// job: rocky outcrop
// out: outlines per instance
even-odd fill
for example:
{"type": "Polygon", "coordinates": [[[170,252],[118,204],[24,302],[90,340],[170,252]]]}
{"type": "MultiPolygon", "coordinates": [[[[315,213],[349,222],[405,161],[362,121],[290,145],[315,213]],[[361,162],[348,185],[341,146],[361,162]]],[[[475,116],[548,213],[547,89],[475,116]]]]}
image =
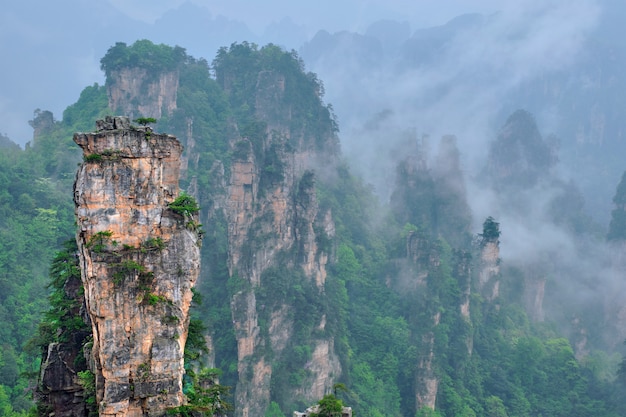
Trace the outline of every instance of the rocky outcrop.
{"type": "Polygon", "coordinates": [[[282,362],[296,344],[310,347],[310,356],[303,364],[303,383],[288,388],[293,396],[307,402],[317,401],[328,392],[341,374],[341,366],[335,351],[333,338],[325,335],[326,317],[323,313],[314,317],[315,326],[306,330],[295,320],[307,306],[292,305],[294,301],[281,296],[282,291],[288,294],[301,285],[306,286],[307,299],[323,298],[331,249],[319,243],[332,241],[335,231],[332,215],[329,210],[321,210],[317,202],[314,173],[310,168],[317,165],[320,159],[332,160],[334,155],[325,153],[336,144],[336,137],[330,135],[324,146],[312,146],[313,141],[301,131],[292,131],[291,110],[284,107],[285,77],[276,72],[264,71],[259,74],[255,104],[257,118],[266,124],[266,135],[261,143],[253,143],[252,139],[240,137],[232,141],[233,156],[223,198],[216,205],[223,207],[228,226],[229,257],[228,264],[231,279],[239,282],[240,289],[232,295],[231,308],[238,348],[238,379],[235,402],[235,415],[246,417],[261,417],[270,402],[270,390],[276,364],[282,362]],[[294,341],[293,334],[310,334],[310,339],[294,341]],[[291,276],[279,289],[276,280],[287,275],[291,276]]]}
{"type": "Polygon", "coordinates": [[[75,362],[81,359],[76,355],[83,354],[71,344],[65,343],[51,343],[44,358],[37,396],[39,402],[49,415],[68,417],[86,417],[88,413],[84,389],[79,381],[75,362]]]}
{"type": "MultiPolygon", "coordinates": [[[[273,379],[289,372],[284,370],[277,376],[273,370],[284,365],[287,356],[293,356],[293,346],[307,345],[308,358],[302,358],[299,371],[305,376],[299,386],[288,386],[286,397],[295,396],[307,402],[318,401],[341,375],[341,368],[332,337],[327,335],[326,323],[332,321],[322,312],[314,311],[314,317],[304,330],[295,318],[301,318],[303,310],[311,311],[304,302],[294,307],[294,300],[281,299],[273,286],[275,276],[287,277],[284,289],[294,295],[300,288],[308,300],[323,300],[328,263],[332,260],[332,244],[335,228],[330,210],[321,210],[317,202],[313,169],[332,165],[338,154],[336,127],[329,108],[321,104],[320,91],[305,92],[299,87],[312,82],[308,75],[294,79],[294,73],[259,67],[259,73],[243,80],[236,77],[248,76],[231,67],[223,74],[217,66],[216,77],[226,95],[237,95],[241,85],[246,85],[246,108],[254,110],[244,120],[232,119],[227,122],[221,137],[210,139],[227,142],[231,152],[221,160],[211,160],[211,166],[201,166],[203,155],[213,154],[214,149],[207,149],[207,138],[199,136],[192,114],[186,114],[178,135],[186,142],[187,151],[182,164],[182,173],[190,191],[200,199],[204,208],[203,221],[212,233],[219,228],[220,239],[229,242],[219,265],[206,265],[207,281],[215,279],[215,285],[226,286],[225,277],[211,272],[221,270],[226,257],[233,328],[237,340],[238,374],[234,403],[236,416],[262,416],[270,402],[270,387],[275,383],[273,379]],[[210,184],[193,175],[210,169],[210,184]],[[301,94],[309,95],[312,100],[302,100],[301,94]],[[293,336],[297,332],[301,337],[295,342],[293,336]]],[[[157,118],[174,110],[177,84],[167,72],[152,78],[142,68],[112,70],[107,83],[111,108],[124,110],[127,114],[157,118]]],[[[245,68],[255,68],[251,61],[245,68]]],[[[214,349],[220,363],[219,349],[214,349]]],[[[174,112],[174,119],[183,113],[174,112]]]]}
{"type": "Polygon", "coordinates": [[[497,240],[484,240],[481,246],[480,255],[480,261],[478,277],[478,288],[489,301],[493,300],[499,296],[499,279],[500,269],[499,246],[499,241],[497,240]]]}
{"type": "Polygon", "coordinates": [[[178,71],[172,71],[162,72],[157,75],[149,75],[147,68],[122,68],[111,73],[107,84],[107,91],[109,99],[109,108],[119,113],[128,115],[132,118],[139,117],[150,117],[159,119],[163,116],[170,116],[177,107],[176,101],[179,83],[179,76],[178,71]]]}
{"type": "Polygon", "coordinates": [[[87,310],[92,323],[93,339],[92,359],[94,367],[97,400],[100,416],[125,416],[164,415],[167,409],[184,404],[182,385],[184,353],[192,291],[199,272],[200,258],[198,222],[193,209],[174,209],[169,206],[179,195],[179,179],[181,146],[174,136],[153,133],[147,128],[130,128],[126,118],[110,118],[104,123],[99,123],[100,130],[94,133],[76,133],[73,140],[83,149],[84,161],[77,173],[74,192],[78,228],[77,235],[81,273],[87,310]]]}
{"type": "MultiPolygon", "coordinates": [[[[270,305],[258,305],[257,292],[268,285],[264,280],[264,274],[271,268],[293,268],[296,276],[302,273],[313,285],[314,297],[323,297],[326,267],[329,257],[327,250],[319,247],[317,237],[321,232],[327,239],[334,237],[334,225],[330,212],[319,210],[315,194],[314,176],[311,171],[303,171],[296,166],[297,156],[273,142],[262,161],[253,153],[250,142],[245,139],[236,144],[240,157],[232,162],[227,198],[223,202],[228,223],[229,253],[229,268],[232,279],[242,280],[247,288],[234,294],[231,305],[238,347],[239,377],[236,394],[236,414],[242,416],[262,416],[270,401],[270,386],[274,364],[263,352],[272,352],[274,360],[279,360],[294,331],[293,307],[286,302],[270,300],[270,305]],[[266,337],[262,333],[261,318],[270,319],[266,337]],[[272,169],[268,169],[268,159],[272,160],[272,169]]],[[[339,361],[334,352],[334,344],[332,338],[312,341],[312,356],[305,366],[311,379],[300,387],[293,387],[296,395],[308,401],[316,401],[328,391],[341,372],[339,361]]],[[[317,326],[324,330],[325,322],[321,316],[317,326]]]]}
{"type": "MultiPolygon", "coordinates": [[[[435,407],[440,379],[435,372],[435,335],[433,331],[428,331],[422,338],[422,353],[418,360],[416,378],[416,406],[417,410],[427,407],[435,410],[435,407]]],[[[439,325],[441,313],[437,312],[432,318],[432,324],[433,328],[439,325]]]]}
{"type": "MultiPolygon", "coordinates": [[[[49,344],[43,355],[37,388],[34,394],[41,414],[53,415],[59,417],[88,417],[89,411],[86,399],[87,395],[79,377],[79,372],[87,370],[88,354],[89,350],[85,345],[90,335],[87,329],[59,329],[62,341],[49,344]]],[[[80,278],[72,274],[67,274],[68,278],[63,288],[67,300],[77,300],[67,313],[75,317],[82,317],[87,322],[82,289],[80,278]]]]}

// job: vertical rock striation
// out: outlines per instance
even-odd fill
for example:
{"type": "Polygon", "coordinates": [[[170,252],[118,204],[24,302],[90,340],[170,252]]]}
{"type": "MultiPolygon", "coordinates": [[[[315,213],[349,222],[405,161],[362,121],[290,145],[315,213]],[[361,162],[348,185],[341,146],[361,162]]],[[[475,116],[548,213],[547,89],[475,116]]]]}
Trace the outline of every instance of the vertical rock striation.
{"type": "Polygon", "coordinates": [[[109,108],[122,113],[136,117],[144,116],[159,119],[164,116],[172,114],[177,107],[177,96],[179,84],[179,71],[165,71],[154,77],[149,76],[149,71],[144,68],[122,68],[111,73],[107,85],[107,91],[109,99],[109,108]]]}
{"type": "Polygon", "coordinates": [[[78,227],[77,240],[85,300],[93,331],[92,367],[96,377],[96,394],[100,416],[164,415],[167,409],[183,404],[182,382],[184,354],[192,290],[199,273],[200,257],[198,224],[193,211],[172,210],[169,205],[179,194],[178,186],[182,146],[173,136],[153,133],[147,128],[132,128],[127,118],[117,117],[98,122],[98,131],[94,133],[76,133],[73,140],[83,149],[85,162],[80,166],[76,179],[74,194],[78,227]]]}
{"type": "Polygon", "coordinates": [[[220,203],[228,225],[229,258],[228,265],[231,280],[240,288],[232,294],[231,308],[238,349],[238,378],[235,401],[237,417],[262,417],[272,398],[279,396],[307,402],[317,401],[329,392],[341,373],[341,365],[335,349],[334,337],[326,330],[327,317],[323,308],[304,305],[306,299],[316,303],[325,298],[325,284],[331,247],[322,247],[320,242],[334,239],[335,228],[331,212],[319,207],[315,187],[316,178],[311,168],[327,166],[336,156],[336,138],[328,120],[316,141],[290,120],[293,112],[285,100],[286,77],[275,71],[261,71],[258,75],[255,98],[256,118],[265,125],[265,133],[258,143],[246,136],[233,139],[233,158],[224,198],[220,203]],[[294,349],[299,345],[306,345],[310,353],[294,370],[294,349]],[[288,384],[283,381],[290,372],[303,376],[298,384],[288,384]]]}
{"type": "Polygon", "coordinates": [[[498,297],[499,293],[499,275],[500,271],[499,252],[499,241],[491,239],[484,239],[481,246],[480,255],[480,262],[478,286],[479,291],[483,292],[487,300],[491,301],[498,297]]]}

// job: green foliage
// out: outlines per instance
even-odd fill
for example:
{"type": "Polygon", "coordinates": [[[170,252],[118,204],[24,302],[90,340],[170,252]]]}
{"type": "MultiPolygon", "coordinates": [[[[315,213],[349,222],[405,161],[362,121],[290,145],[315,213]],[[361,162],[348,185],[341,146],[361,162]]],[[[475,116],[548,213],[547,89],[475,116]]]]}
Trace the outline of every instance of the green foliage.
{"type": "Polygon", "coordinates": [[[199,213],[199,208],[198,204],[195,199],[195,198],[190,195],[183,192],[172,202],[168,204],[169,208],[176,213],[186,216],[190,216],[199,213]]]}
{"type": "Polygon", "coordinates": [[[93,153],[92,154],[84,155],[84,161],[88,163],[99,163],[103,161],[103,157],[101,154],[93,153]]]}
{"type": "Polygon", "coordinates": [[[202,228],[202,224],[199,223],[193,220],[188,220],[185,224],[186,229],[197,232],[200,237],[203,237],[205,233],[203,229],[202,228]]]}
{"type": "Polygon", "coordinates": [[[169,302],[168,298],[162,295],[159,295],[148,292],[146,292],[143,298],[143,302],[151,306],[154,306],[160,303],[167,303],[169,302]]]}
{"type": "MultiPolygon", "coordinates": [[[[276,45],[270,44],[260,48],[252,43],[244,42],[240,44],[234,43],[228,48],[220,48],[213,62],[217,82],[228,94],[232,108],[239,120],[251,120],[255,114],[257,102],[265,103],[263,111],[268,112],[267,116],[272,120],[279,121],[292,128],[294,132],[301,133],[301,137],[309,141],[308,145],[320,148],[326,146],[325,138],[332,138],[338,129],[331,108],[321,103],[324,92],[322,83],[315,74],[305,72],[303,62],[294,51],[286,52],[276,45]],[[264,91],[275,89],[280,80],[281,85],[284,81],[284,90],[279,100],[264,94],[264,91]]],[[[334,138],[330,146],[336,146],[334,138]]]]}
{"type": "MultiPolygon", "coordinates": [[[[195,144],[193,151],[194,155],[184,155],[190,160],[188,178],[196,178],[199,189],[208,196],[219,185],[215,183],[217,176],[212,174],[211,168],[216,161],[220,160],[228,170],[229,164],[229,144],[224,138],[228,136],[227,130],[228,122],[231,116],[229,104],[225,94],[212,77],[207,61],[202,59],[197,60],[187,56],[184,64],[179,71],[179,87],[177,95],[177,108],[171,117],[162,118],[159,122],[159,129],[173,134],[182,139],[186,136],[192,126],[195,144]]],[[[186,153],[191,152],[192,148],[186,146],[186,153]]],[[[199,196],[203,205],[208,203],[199,196]]],[[[186,187],[189,183],[183,182],[181,186],[186,187]]]]}
{"type": "Polygon", "coordinates": [[[146,267],[131,259],[126,259],[118,263],[112,264],[110,266],[114,271],[112,275],[113,279],[113,282],[117,285],[121,284],[126,278],[128,278],[146,273],[147,272],[146,267]]]}
{"type": "MultiPolygon", "coordinates": [[[[67,128],[63,129],[70,134],[70,138],[73,132],[84,132],[93,130],[95,120],[112,115],[108,107],[108,99],[105,86],[101,86],[96,83],[83,89],[77,102],[69,106],[64,111],[62,125],[67,128]]],[[[66,152],[70,149],[65,149],[66,152]]]]}
{"type": "Polygon", "coordinates": [[[266,411],[264,417],[286,417],[285,415],[280,408],[279,404],[274,401],[271,401],[269,406],[266,411]]]}
{"type": "Polygon", "coordinates": [[[161,322],[162,324],[169,325],[175,325],[179,323],[181,321],[180,320],[177,316],[171,315],[167,316],[162,317],[161,322]]]}
{"type": "Polygon", "coordinates": [[[284,164],[281,155],[284,151],[279,144],[273,143],[265,153],[263,160],[263,167],[261,171],[261,177],[259,183],[259,190],[266,190],[272,185],[279,183],[284,180],[284,164]]]}
{"type": "Polygon", "coordinates": [[[442,415],[438,412],[429,407],[421,407],[416,414],[416,417],[442,417],[442,415]]]}
{"type": "Polygon", "coordinates": [[[165,243],[161,237],[149,237],[146,241],[142,242],[141,246],[143,249],[150,250],[157,250],[159,251],[164,249],[165,247],[165,243]]]}
{"type": "Polygon", "coordinates": [[[341,417],[342,413],[343,405],[342,401],[333,394],[326,394],[322,399],[318,401],[318,411],[315,413],[311,413],[311,417],[341,417]]]}
{"type": "Polygon", "coordinates": [[[157,119],[150,117],[142,117],[132,120],[142,126],[148,126],[146,125],[157,123],[157,119]]]}
{"type": "MultiPolygon", "coordinates": [[[[8,392],[14,392],[12,403],[16,409],[23,409],[32,407],[32,400],[16,394],[25,389],[28,384],[27,379],[38,373],[25,367],[25,359],[35,366],[39,364],[33,357],[47,354],[49,343],[60,343],[71,344],[78,350],[90,334],[90,327],[84,322],[80,313],[82,305],[81,299],[82,289],[80,271],[78,265],[77,248],[75,239],[70,239],[65,242],[61,251],[57,252],[49,271],[49,282],[48,287],[51,291],[48,297],[49,306],[43,315],[43,319],[39,324],[37,330],[24,346],[22,355],[17,356],[11,346],[3,345],[3,352],[0,356],[0,383],[14,388],[8,392]]],[[[82,370],[86,364],[77,362],[66,365],[74,370],[82,370]]]]}
{"type": "Polygon", "coordinates": [[[101,68],[105,73],[107,80],[111,80],[111,76],[114,71],[118,71],[124,68],[140,68],[145,69],[152,73],[175,70],[183,63],[186,58],[186,54],[185,49],[177,46],[172,47],[162,44],[157,45],[148,40],[138,40],[130,46],[122,42],[118,42],[112,47],[107,52],[101,60],[101,68]]]}
{"type": "Polygon", "coordinates": [[[193,373],[191,378],[192,382],[185,385],[184,390],[187,400],[187,404],[168,410],[168,414],[173,415],[178,415],[184,417],[191,417],[199,415],[203,416],[212,417],[226,416],[233,406],[224,399],[229,395],[230,388],[217,383],[219,371],[215,369],[206,368],[197,373],[193,373]]]}
{"type": "MultiPolygon", "coordinates": [[[[238,361],[231,306],[234,295],[255,290],[260,336],[264,341],[266,359],[272,363],[271,401],[267,416],[279,417],[292,411],[294,389],[307,384],[312,374],[305,368],[317,339],[332,337],[342,368],[341,382],[351,389],[346,395],[358,416],[484,416],[572,415],[615,416],[609,389],[576,361],[571,346],[557,335],[534,328],[520,308],[500,301],[497,308],[474,294],[469,318],[458,311],[472,272],[463,272],[463,265],[473,267],[465,239],[469,216],[461,193],[453,188],[456,170],[421,172],[410,178],[410,167],[399,168],[398,186],[392,197],[392,213],[376,227],[378,206],[371,189],[342,164],[326,169],[320,177],[306,172],[292,198],[299,201],[315,188],[321,216],[330,211],[336,226],[336,239],[326,235],[319,223],[315,227],[317,246],[329,255],[328,274],[323,289],[316,288],[294,264],[300,249],[278,255],[276,262],[262,274],[260,288],[229,272],[228,222],[215,200],[232,161],[255,157],[264,187],[279,186],[286,176],[284,158],[295,146],[318,149],[330,143],[337,129],[330,107],[322,104],[323,86],[314,74],[307,74],[299,57],[272,44],[261,48],[247,42],[220,49],[214,63],[215,79],[206,60],[190,58],[183,49],[139,41],[129,47],[120,42],[110,49],[101,62],[109,80],[114,72],[126,68],[146,69],[149,79],[164,71],[177,71],[180,77],[176,112],[159,120],[159,128],[183,139],[192,131],[194,144],[185,144],[189,165],[185,187],[193,177],[197,181],[198,201],[210,213],[202,256],[204,266],[198,286],[208,303],[194,307],[185,354],[185,391],[190,403],[172,412],[185,415],[226,413],[223,403],[227,390],[217,382],[216,370],[204,369],[207,361],[206,332],[212,336],[216,364],[225,370],[222,380],[233,386],[237,381],[238,361]],[[433,348],[433,371],[440,379],[437,410],[415,408],[417,365],[433,348]],[[271,316],[284,306],[293,324],[292,338],[278,356],[272,351],[269,336],[271,316]],[[426,263],[406,264],[406,238],[416,232],[423,241],[426,263]],[[288,140],[267,129],[276,123],[292,129],[288,140]],[[285,81],[281,95],[268,94],[280,79],[285,81]],[[318,328],[322,317],[326,318],[325,329],[318,328]],[[432,346],[424,341],[432,334],[432,346]]],[[[3,147],[0,156],[0,319],[4,325],[0,329],[0,411],[23,414],[30,404],[21,394],[28,385],[25,375],[35,358],[23,348],[46,306],[46,270],[62,237],[73,233],[74,219],[71,187],[80,153],[71,140],[72,132],[92,129],[95,117],[108,113],[105,87],[96,85],[85,89],[77,103],[67,108],[61,123],[48,112],[36,111],[33,123],[39,130],[34,142],[24,150],[3,147]]],[[[62,339],[80,325],[74,302],[60,291],[65,285],[62,280],[50,288],[51,312],[45,313],[37,348],[62,339]]],[[[550,167],[545,146],[536,141],[527,146],[517,143],[527,134],[536,139],[531,120],[522,113],[509,121],[516,137],[503,137],[503,158],[538,154],[528,178],[550,167]]],[[[128,260],[112,265],[118,285],[129,275],[136,276],[147,305],[168,301],[151,292],[153,275],[135,260],[128,260]]],[[[198,213],[198,203],[181,195],[169,208],[184,216],[198,213]]],[[[135,251],[162,250],[165,243],[154,237],[137,248],[125,247],[122,256],[136,256],[135,251]]],[[[337,415],[338,392],[319,401],[324,415],[337,415]]],[[[68,254],[55,274],[79,277],[68,254]]],[[[265,236],[251,234],[245,257],[262,247],[265,236]]],[[[111,237],[102,235],[88,244],[94,252],[105,251],[111,237]]],[[[496,222],[483,228],[482,238],[499,238],[499,227],[496,222]]],[[[178,319],[164,313],[163,324],[174,324],[178,319]]],[[[185,225],[195,230],[200,226],[193,220],[185,219],[185,225]]],[[[503,287],[519,277],[503,276],[503,287]]],[[[103,151],[101,159],[116,158],[103,151]]],[[[515,290],[503,288],[503,295],[515,290]]]]}
{"type": "MultiPolygon", "coordinates": [[[[220,213],[211,220],[211,224],[204,238],[205,243],[202,247],[202,260],[214,266],[205,270],[205,275],[198,282],[197,290],[203,295],[203,304],[194,306],[195,317],[212,336],[215,356],[215,365],[224,371],[220,380],[223,384],[233,386],[237,383],[238,373],[238,362],[237,345],[233,325],[231,307],[232,296],[238,292],[250,289],[250,283],[239,277],[236,270],[230,278],[227,264],[228,252],[226,221],[222,213],[220,213]]],[[[204,340],[201,333],[199,339],[200,345],[204,346],[204,340]]],[[[193,319],[190,323],[190,330],[193,324],[193,319]]]]}
{"type": "Polygon", "coordinates": [[[486,416],[491,417],[508,417],[506,409],[503,402],[499,397],[495,396],[491,396],[485,399],[485,406],[486,416]]]}
{"type": "Polygon", "coordinates": [[[78,298],[82,293],[81,275],[78,262],[76,242],[73,238],[64,242],[64,249],[58,252],[52,262],[50,269],[50,282],[48,286],[52,291],[48,298],[50,306],[39,325],[38,332],[29,342],[29,346],[38,347],[42,352],[46,350],[49,344],[55,342],[65,342],[79,338],[80,333],[88,333],[90,329],[79,314],[81,304],[78,298]]]}
{"type": "Polygon", "coordinates": [[[107,230],[105,231],[100,231],[91,236],[89,240],[86,244],[86,247],[97,253],[103,252],[106,248],[113,234],[112,231],[107,230]]]}
{"type": "Polygon", "coordinates": [[[613,410],[614,403],[606,386],[584,370],[576,360],[571,345],[567,339],[532,335],[540,333],[533,329],[519,312],[511,308],[506,308],[500,311],[492,311],[488,313],[475,338],[473,359],[483,371],[474,376],[480,384],[480,392],[472,389],[471,393],[482,403],[486,415],[506,415],[510,416],[533,415],[567,416],[576,415],[590,415],[617,416],[613,410]]]}
{"type": "MultiPolygon", "coordinates": [[[[326,296],[317,289],[315,283],[308,279],[301,270],[290,267],[286,262],[291,254],[287,253],[281,253],[278,258],[283,260],[277,266],[266,269],[261,276],[262,285],[254,289],[258,303],[264,307],[259,314],[259,323],[261,330],[261,336],[265,341],[266,346],[270,346],[269,329],[273,313],[282,312],[293,322],[293,337],[288,341],[281,355],[281,360],[276,365],[277,372],[272,375],[271,386],[272,397],[286,408],[296,407],[292,393],[293,388],[301,386],[310,380],[311,374],[305,367],[312,357],[311,341],[318,337],[325,335],[326,331],[318,329],[320,321],[325,313],[326,296]]],[[[272,352],[268,349],[265,354],[272,358],[272,352]]]]}
{"type": "Polygon", "coordinates": [[[168,411],[168,414],[175,414],[183,416],[195,416],[199,415],[212,416],[224,416],[232,409],[232,405],[226,400],[230,392],[230,387],[222,385],[218,382],[221,370],[213,368],[207,368],[204,364],[208,351],[207,345],[204,336],[206,329],[202,321],[196,318],[191,318],[188,329],[188,335],[184,353],[185,361],[185,372],[183,391],[187,399],[187,404],[168,411]]]}
{"type": "Polygon", "coordinates": [[[191,318],[188,328],[188,336],[185,348],[185,359],[187,363],[199,360],[203,354],[208,354],[208,349],[203,335],[206,330],[206,326],[202,322],[202,321],[196,318],[191,318]]]}
{"type": "Polygon", "coordinates": [[[16,414],[11,404],[10,399],[6,392],[6,389],[4,385],[0,385],[0,415],[5,416],[12,416],[16,414]]]}
{"type": "Polygon", "coordinates": [[[95,375],[92,371],[88,370],[77,372],[77,374],[79,383],[83,389],[85,401],[87,408],[89,412],[89,417],[94,417],[98,415],[97,408],[96,396],[95,375]]]}
{"type": "Polygon", "coordinates": [[[483,223],[483,233],[478,235],[483,239],[483,242],[494,242],[499,239],[500,235],[499,223],[494,220],[490,215],[483,223]]]}

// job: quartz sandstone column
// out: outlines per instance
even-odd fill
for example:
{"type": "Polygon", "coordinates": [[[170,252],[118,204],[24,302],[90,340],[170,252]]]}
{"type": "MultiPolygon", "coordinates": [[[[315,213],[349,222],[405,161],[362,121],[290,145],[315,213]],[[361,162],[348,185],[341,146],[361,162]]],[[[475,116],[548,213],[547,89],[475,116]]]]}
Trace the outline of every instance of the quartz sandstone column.
{"type": "Polygon", "coordinates": [[[93,329],[92,367],[96,376],[96,393],[100,416],[157,416],[165,414],[167,409],[183,404],[182,377],[184,370],[184,348],[187,336],[192,289],[198,277],[200,262],[200,239],[197,220],[193,214],[176,212],[167,206],[179,195],[179,171],[182,146],[174,136],[152,133],[149,128],[133,128],[126,117],[116,117],[97,122],[98,131],[94,133],[76,133],[73,140],[83,149],[85,161],[78,170],[74,190],[78,229],[77,238],[86,305],[93,329]]]}

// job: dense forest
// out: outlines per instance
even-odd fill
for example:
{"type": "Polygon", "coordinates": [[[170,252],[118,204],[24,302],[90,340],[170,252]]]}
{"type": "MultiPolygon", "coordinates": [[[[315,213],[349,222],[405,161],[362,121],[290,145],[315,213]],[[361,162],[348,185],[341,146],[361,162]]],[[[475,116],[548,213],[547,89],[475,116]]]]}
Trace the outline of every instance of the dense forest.
{"type": "MultiPolygon", "coordinates": [[[[178,78],[175,109],[160,113],[154,130],[175,134],[185,146],[185,173],[180,185],[198,199],[205,236],[202,248],[202,271],[197,290],[202,302],[195,306],[189,360],[199,360],[214,373],[218,368],[220,385],[231,387],[234,415],[239,415],[244,388],[238,345],[238,300],[251,293],[257,302],[260,356],[273,366],[265,407],[253,415],[288,416],[313,404],[304,395],[313,372],[307,368],[320,341],[332,341],[337,360],[332,385],[342,388],[317,399],[323,405],[349,404],[358,416],[624,416],[626,372],[615,337],[625,330],[606,335],[620,322],[607,323],[600,305],[583,312],[593,300],[580,303],[563,300],[558,268],[567,262],[553,259],[499,259],[499,238],[514,231],[497,215],[475,220],[467,200],[466,179],[454,136],[442,137],[433,156],[425,142],[410,131],[387,133],[404,137],[389,201],[380,201],[370,186],[354,174],[339,150],[339,126],[331,106],[323,102],[323,82],[307,71],[298,55],[274,45],[236,44],[220,49],[212,62],[188,56],[184,49],[143,40],[129,46],[118,42],[101,60],[108,84],[85,87],[76,103],[67,107],[59,121],[48,111],[36,110],[32,122],[34,138],[23,150],[5,137],[0,137],[0,318],[4,324],[0,330],[0,416],[37,415],[33,399],[42,353],[51,342],[60,342],[85,329],[74,298],[68,296],[67,283],[79,276],[72,260],[74,226],[72,186],[80,152],[72,140],[73,132],[93,130],[95,120],[121,110],[109,107],[109,94],[124,70],[143,70],[145,85],[170,72],[178,78]],[[298,215],[293,215],[297,245],[277,252],[277,261],[261,273],[259,285],[244,278],[245,261],[235,265],[228,216],[223,203],[235,166],[253,160],[258,172],[257,206],[283,188],[298,207],[314,198],[320,213],[332,213],[332,234],[319,221],[312,226],[318,256],[329,256],[321,290],[297,266],[305,251],[298,215]],[[292,332],[279,352],[269,327],[276,314],[288,308],[292,332]],[[303,154],[315,154],[323,158],[296,176],[289,161],[303,154]],[[542,311],[540,304],[558,303],[560,311],[542,311]],[[545,297],[537,297],[532,285],[545,286],[545,297]],[[586,335],[584,348],[578,348],[582,334],[586,335]]],[[[547,188],[553,191],[545,223],[566,230],[580,242],[579,251],[606,239],[600,228],[585,214],[576,185],[562,181],[554,169],[558,159],[549,139],[543,137],[532,114],[518,109],[493,136],[487,164],[478,180],[482,187],[499,192],[499,210],[507,219],[535,207],[526,199],[547,188]]],[[[618,246],[624,238],[624,177],[617,188],[608,240],[618,246]]],[[[241,248],[242,257],[251,256],[276,238],[267,231],[261,218],[241,248]]],[[[139,108],[151,97],[146,86],[144,95],[125,104],[140,118],[139,108]]],[[[196,395],[192,384],[187,384],[187,396],[196,395]]]]}

